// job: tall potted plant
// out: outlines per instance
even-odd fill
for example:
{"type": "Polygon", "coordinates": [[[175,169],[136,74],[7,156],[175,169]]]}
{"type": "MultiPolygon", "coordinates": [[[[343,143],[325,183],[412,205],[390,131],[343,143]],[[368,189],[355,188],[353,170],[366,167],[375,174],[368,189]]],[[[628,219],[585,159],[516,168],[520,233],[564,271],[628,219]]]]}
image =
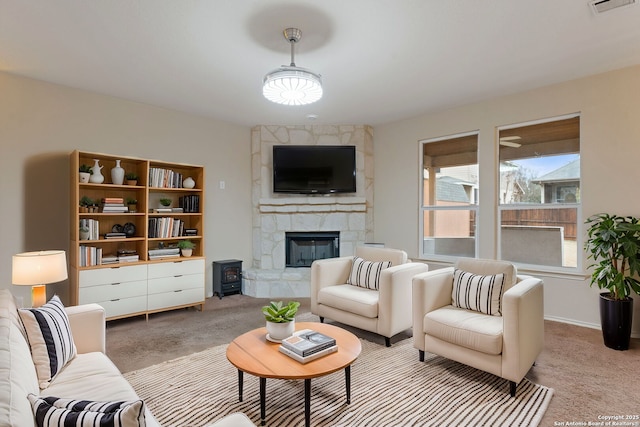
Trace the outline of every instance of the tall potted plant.
{"type": "Polygon", "coordinates": [[[602,213],[591,216],[586,220],[588,237],[584,247],[588,253],[588,258],[595,262],[588,267],[593,268],[590,285],[596,284],[601,289],[607,289],[606,293],[601,291],[599,300],[602,331],[605,345],[616,350],[628,350],[632,326],[633,300],[630,296],[632,292],[640,295],[640,282],[637,278],[640,271],[640,219],[629,216],[621,216],[602,213]]]}

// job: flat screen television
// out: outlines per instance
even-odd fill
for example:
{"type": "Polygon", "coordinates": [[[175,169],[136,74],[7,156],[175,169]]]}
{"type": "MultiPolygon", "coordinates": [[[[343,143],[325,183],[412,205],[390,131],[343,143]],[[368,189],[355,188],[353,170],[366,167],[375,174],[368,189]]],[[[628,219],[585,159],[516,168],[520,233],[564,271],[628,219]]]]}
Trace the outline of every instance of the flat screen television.
{"type": "Polygon", "coordinates": [[[356,151],[355,146],[298,145],[274,145],[273,150],[273,193],[325,194],[332,193],[356,193],[356,151]]]}

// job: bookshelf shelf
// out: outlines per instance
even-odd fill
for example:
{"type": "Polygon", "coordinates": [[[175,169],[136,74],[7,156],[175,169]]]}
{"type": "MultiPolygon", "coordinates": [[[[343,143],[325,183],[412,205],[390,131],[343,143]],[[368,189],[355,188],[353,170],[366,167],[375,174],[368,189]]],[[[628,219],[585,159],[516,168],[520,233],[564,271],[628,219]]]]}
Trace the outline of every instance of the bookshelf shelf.
{"type": "Polygon", "coordinates": [[[71,203],[69,260],[72,304],[95,302],[105,306],[108,320],[167,310],[204,304],[205,291],[204,274],[204,168],[199,166],[76,150],[71,153],[70,172],[71,203]],[[164,248],[174,248],[178,242],[189,238],[196,246],[191,257],[185,258],[174,252],[170,258],[156,259],[149,254],[164,248]],[[104,179],[102,183],[80,183],[79,165],[92,165],[98,159],[104,179]],[[116,164],[117,159],[128,174],[134,172],[138,177],[137,185],[113,184],[110,171],[116,164]],[[183,207],[189,212],[152,212],[161,207],[160,198],[172,199],[171,207],[183,207]],[[104,238],[107,233],[124,232],[128,226],[131,237],[114,234],[116,238],[104,238]],[[188,176],[195,181],[195,188],[183,188],[182,183],[188,176]],[[90,233],[90,240],[80,240],[81,226],[90,233]],[[136,200],[135,212],[128,211],[127,202],[131,199],[136,200]],[[81,202],[88,199],[93,203],[91,208],[81,208],[81,202]],[[111,294],[106,287],[114,284],[124,286],[112,286],[115,293],[111,294]],[[127,290],[123,295],[117,294],[119,288],[127,290]],[[168,237],[150,237],[161,233],[168,237]],[[107,293],[111,298],[102,301],[107,293]],[[110,208],[116,212],[102,212],[110,208]]]}

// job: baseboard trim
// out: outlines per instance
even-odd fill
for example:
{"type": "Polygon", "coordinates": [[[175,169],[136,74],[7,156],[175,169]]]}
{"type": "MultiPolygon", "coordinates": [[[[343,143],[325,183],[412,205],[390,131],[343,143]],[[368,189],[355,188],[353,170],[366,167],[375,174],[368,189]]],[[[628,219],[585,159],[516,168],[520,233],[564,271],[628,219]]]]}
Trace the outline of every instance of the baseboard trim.
{"type": "MultiPolygon", "coordinates": [[[[544,316],[544,319],[547,320],[579,326],[597,330],[601,330],[601,325],[594,323],[577,321],[573,319],[566,318],[554,316],[544,316]]],[[[640,333],[636,333],[632,332],[631,338],[640,338],[640,333]]]]}

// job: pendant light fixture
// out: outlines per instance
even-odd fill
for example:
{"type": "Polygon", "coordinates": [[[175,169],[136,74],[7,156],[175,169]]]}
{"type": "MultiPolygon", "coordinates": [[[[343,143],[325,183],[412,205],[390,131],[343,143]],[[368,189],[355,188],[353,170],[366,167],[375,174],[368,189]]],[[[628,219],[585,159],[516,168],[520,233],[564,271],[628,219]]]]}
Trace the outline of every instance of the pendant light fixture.
{"type": "Polygon", "coordinates": [[[291,64],[288,66],[282,66],[268,73],[263,80],[263,94],[265,98],[273,102],[286,105],[303,105],[310,104],[319,100],[323,94],[322,84],[320,75],[295,65],[294,56],[294,47],[301,37],[301,30],[294,28],[288,28],[284,30],[284,37],[290,43],[291,49],[291,64]]]}

